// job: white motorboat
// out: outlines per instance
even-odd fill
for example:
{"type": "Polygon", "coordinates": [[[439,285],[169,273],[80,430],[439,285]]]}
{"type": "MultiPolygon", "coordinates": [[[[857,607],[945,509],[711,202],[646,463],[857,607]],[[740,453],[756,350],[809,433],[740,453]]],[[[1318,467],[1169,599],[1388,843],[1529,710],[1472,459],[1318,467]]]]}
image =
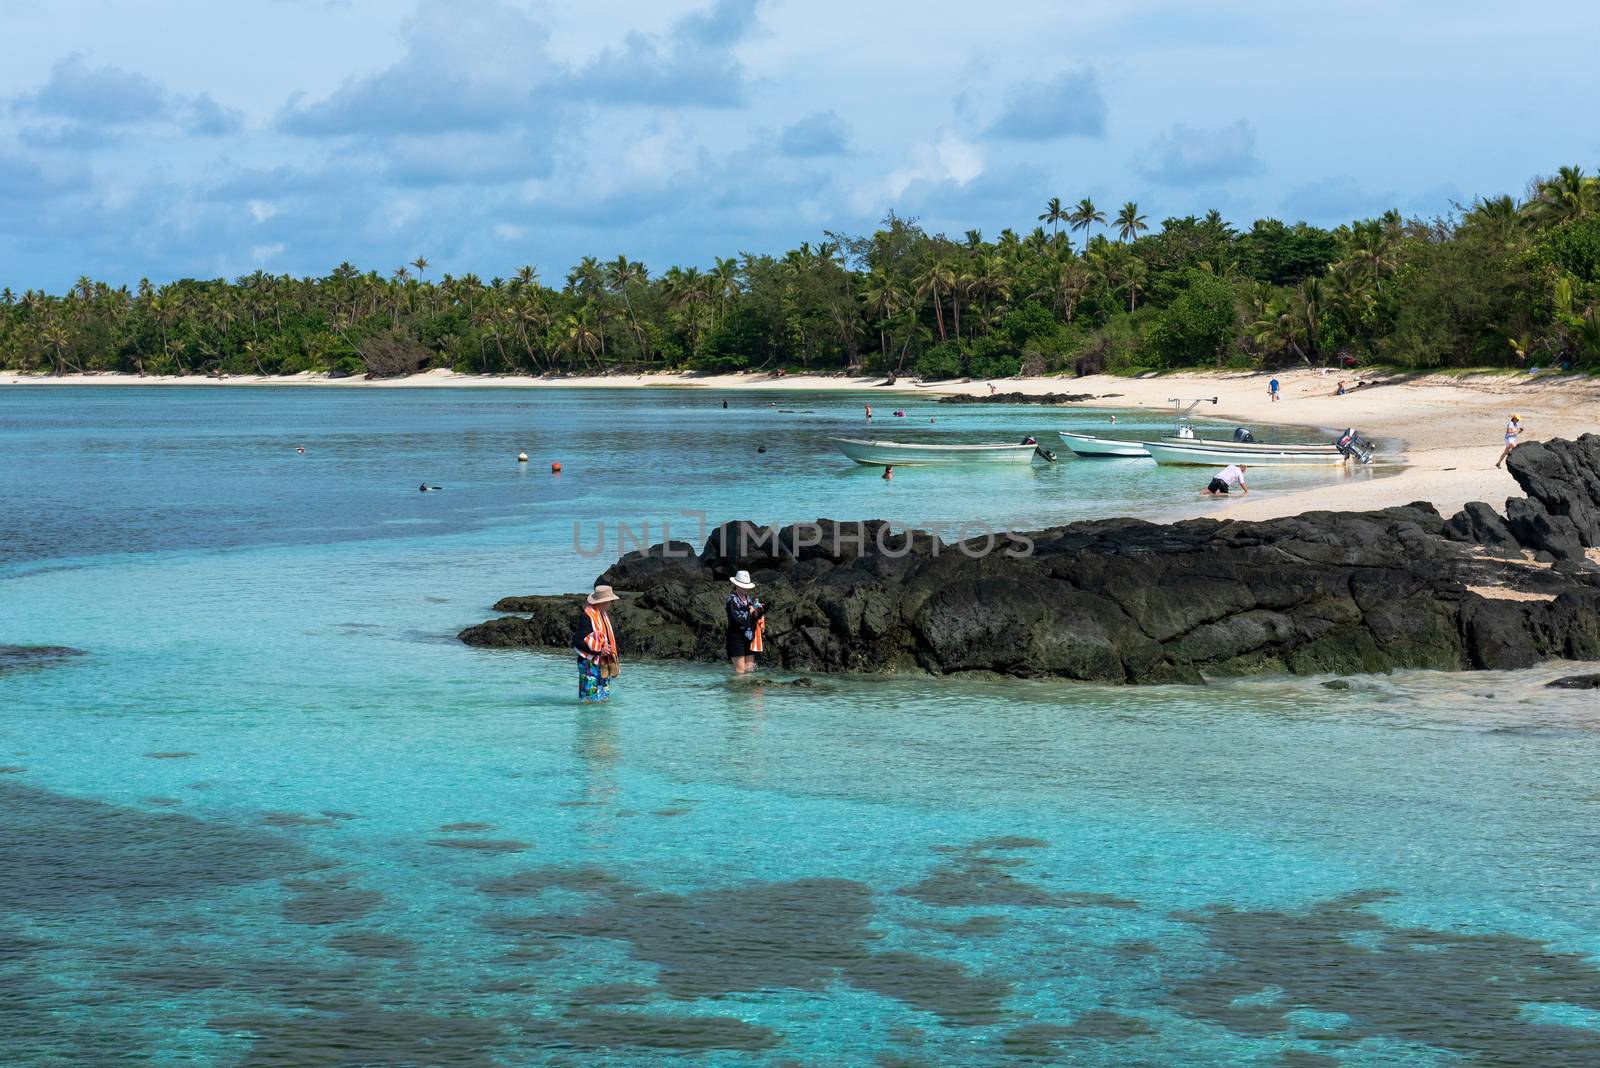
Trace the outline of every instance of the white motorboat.
{"type": "Polygon", "coordinates": [[[1200,446],[1241,450],[1241,451],[1335,453],[1339,453],[1338,447],[1331,442],[1307,444],[1301,443],[1288,444],[1257,442],[1244,442],[1221,439],[1205,439],[1190,437],[1167,437],[1160,443],[1184,446],[1200,446]]]}
{"type": "Polygon", "coordinates": [[[1149,454],[1144,445],[1137,441],[1133,441],[1102,438],[1086,434],[1062,431],[1056,431],[1066,447],[1078,456],[1088,458],[1128,458],[1149,459],[1149,454]]]}
{"type": "Polygon", "coordinates": [[[847,457],[859,464],[882,466],[915,466],[939,464],[1028,464],[1041,451],[1036,443],[1031,441],[1019,444],[927,444],[841,438],[832,438],[834,442],[847,457]]]}
{"type": "Polygon", "coordinates": [[[1158,464],[1220,467],[1235,464],[1254,466],[1336,466],[1346,464],[1348,457],[1336,449],[1321,451],[1303,451],[1259,448],[1231,442],[1198,443],[1186,440],[1183,444],[1165,442],[1143,442],[1146,451],[1158,464]]]}

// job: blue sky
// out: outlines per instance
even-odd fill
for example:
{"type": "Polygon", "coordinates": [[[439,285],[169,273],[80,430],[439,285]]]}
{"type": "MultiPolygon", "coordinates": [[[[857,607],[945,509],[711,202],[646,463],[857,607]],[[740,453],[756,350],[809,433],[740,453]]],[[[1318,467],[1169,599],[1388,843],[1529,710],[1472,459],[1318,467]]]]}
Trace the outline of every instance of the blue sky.
{"type": "Polygon", "coordinates": [[[1239,224],[1267,215],[1331,224],[1393,208],[1429,216],[1480,193],[1521,192],[1530,176],[1567,163],[1600,166],[1600,125],[1587,118],[1600,94],[1588,3],[1554,0],[1532,10],[1499,2],[1075,0],[1000,0],[987,6],[936,0],[765,0],[533,2],[529,0],[162,0],[142,5],[99,0],[0,0],[0,285],[62,289],[82,273],[118,283],[268,271],[319,275],[341,260],[386,271],[422,253],[441,271],[504,275],[529,262],[555,283],[581,254],[642,259],[655,271],[740,251],[780,251],[827,229],[866,232],[890,209],[951,233],[1031,227],[1048,196],[1091,197],[1110,213],[1131,198],[1153,219],[1216,208],[1239,224]]]}

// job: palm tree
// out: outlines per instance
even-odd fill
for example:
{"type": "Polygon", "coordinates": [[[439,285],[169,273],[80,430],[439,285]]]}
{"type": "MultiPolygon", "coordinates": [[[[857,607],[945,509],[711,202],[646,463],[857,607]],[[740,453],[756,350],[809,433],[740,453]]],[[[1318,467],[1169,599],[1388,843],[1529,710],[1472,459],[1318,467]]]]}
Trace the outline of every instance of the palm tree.
{"type": "Polygon", "coordinates": [[[419,254],[409,265],[417,270],[419,276],[427,271],[430,264],[428,260],[423,256],[419,254]]]}
{"type": "Polygon", "coordinates": [[[941,342],[948,340],[943,314],[941,291],[950,292],[955,286],[955,274],[943,260],[934,259],[916,281],[917,288],[916,299],[919,303],[927,296],[931,296],[935,312],[941,342]]]}
{"type": "Polygon", "coordinates": [[[888,358],[888,346],[886,324],[896,316],[906,303],[906,293],[885,271],[874,270],[867,277],[862,295],[869,311],[875,318],[880,339],[880,351],[886,363],[888,358]]]}
{"type": "Polygon", "coordinates": [[[1091,280],[1090,268],[1080,259],[1075,258],[1061,263],[1057,271],[1051,291],[1054,306],[1060,310],[1064,321],[1071,323],[1077,305],[1089,287],[1091,280]]]}
{"type": "Polygon", "coordinates": [[[1118,214],[1116,221],[1120,240],[1126,241],[1136,238],[1140,232],[1149,229],[1145,215],[1139,214],[1136,202],[1126,202],[1118,214]]]}
{"type": "Polygon", "coordinates": [[[1073,231],[1085,230],[1085,245],[1089,236],[1088,232],[1095,223],[1104,224],[1106,220],[1105,212],[1098,210],[1090,198],[1084,197],[1067,217],[1073,231]]]}
{"type": "Polygon", "coordinates": [[[1541,183],[1538,196],[1529,202],[1527,208],[1537,221],[1547,225],[1584,218],[1600,209],[1600,179],[1586,175],[1580,166],[1561,166],[1556,176],[1541,183]]]}
{"type": "Polygon", "coordinates": [[[1038,216],[1038,220],[1051,226],[1053,238],[1056,234],[1059,223],[1070,220],[1069,213],[1063,209],[1063,205],[1060,197],[1051,197],[1047,203],[1046,211],[1038,216]]]}
{"type": "Polygon", "coordinates": [[[727,300],[738,298],[740,294],[739,281],[739,265],[736,259],[731,258],[715,257],[714,266],[710,273],[718,304],[717,325],[725,318],[727,300]]]}
{"type": "Polygon", "coordinates": [[[562,326],[565,339],[564,346],[587,364],[587,357],[592,357],[599,346],[598,336],[591,327],[588,307],[580,307],[573,313],[567,315],[562,326]]]}

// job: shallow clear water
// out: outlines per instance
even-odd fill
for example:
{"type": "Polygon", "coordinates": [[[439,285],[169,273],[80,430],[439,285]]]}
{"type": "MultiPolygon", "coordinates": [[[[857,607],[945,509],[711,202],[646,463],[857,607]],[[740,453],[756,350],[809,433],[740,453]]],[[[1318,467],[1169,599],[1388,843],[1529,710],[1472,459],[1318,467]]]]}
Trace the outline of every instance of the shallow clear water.
{"type": "MultiPolygon", "coordinates": [[[[1019,473],[910,472],[889,484],[832,456],[826,435],[858,430],[857,397],[760,398],[696,393],[13,389],[0,395],[0,441],[13,461],[0,501],[0,644],[76,646],[86,655],[30,665],[0,657],[0,1064],[313,1064],[1070,1064],[1309,1065],[1600,1063],[1599,742],[1592,696],[1540,688],[1560,667],[1512,675],[1400,675],[1329,691],[1312,680],[1252,680],[1201,688],[1132,689],[914,678],[735,683],[708,666],[629,664],[610,705],[579,709],[567,658],[464,648],[451,637],[503,594],[578,588],[607,562],[573,552],[571,521],[817,517],[946,519],[1028,527],[1096,514],[1157,513],[1192,491],[1193,473],[1073,461],[1019,473]]],[[[1091,422],[1091,414],[925,405],[907,410],[968,441],[1091,422]]]]}

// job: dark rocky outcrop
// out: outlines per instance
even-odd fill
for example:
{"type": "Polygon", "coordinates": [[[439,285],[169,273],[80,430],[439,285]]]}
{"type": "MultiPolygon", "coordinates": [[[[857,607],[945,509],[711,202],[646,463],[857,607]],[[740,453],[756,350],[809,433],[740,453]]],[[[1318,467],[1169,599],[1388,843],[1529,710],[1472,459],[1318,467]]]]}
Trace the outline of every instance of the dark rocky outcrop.
{"type": "Polygon", "coordinates": [[[1600,689],[1600,672],[1562,677],[1545,684],[1547,688],[1570,689],[1600,689]]]}
{"type": "MultiPolygon", "coordinates": [[[[1581,547],[1600,540],[1599,438],[1522,447],[1542,450],[1512,467],[1530,497],[1509,521],[1476,504],[1446,521],[1426,502],[1364,514],[1320,512],[1256,523],[1195,520],[1164,525],[1119,518],[948,544],[922,532],[895,534],[883,522],[843,523],[824,520],[777,530],[745,522],[725,524],[698,549],[680,541],[626,555],[598,578],[627,593],[614,614],[619,640],[630,655],[714,661],[722,659],[726,579],[737,567],[751,570],[769,610],[767,660],[792,670],[974,672],[1115,682],[1197,682],[1207,677],[1272,672],[1345,674],[1402,668],[1477,669],[1527,667],[1545,658],[1600,659],[1600,570],[1585,562],[1581,547]],[[1561,561],[1555,568],[1529,562],[1535,552],[1561,561]]],[[[581,596],[506,597],[495,610],[514,614],[466,629],[460,639],[477,646],[561,648],[568,644],[581,596]]]]}
{"type": "Polygon", "coordinates": [[[1123,396],[1119,394],[1108,394],[1098,395],[1083,393],[1067,393],[1028,394],[1020,392],[1008,392],[989,395],[958,394],[940,397],[939,404],[1004,404],[1059,405],[1079,403],[1100,399],[1109,399],[1123,396]]]}

